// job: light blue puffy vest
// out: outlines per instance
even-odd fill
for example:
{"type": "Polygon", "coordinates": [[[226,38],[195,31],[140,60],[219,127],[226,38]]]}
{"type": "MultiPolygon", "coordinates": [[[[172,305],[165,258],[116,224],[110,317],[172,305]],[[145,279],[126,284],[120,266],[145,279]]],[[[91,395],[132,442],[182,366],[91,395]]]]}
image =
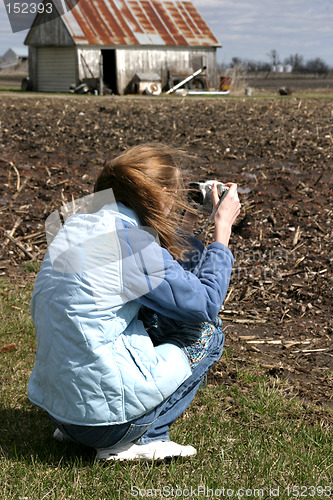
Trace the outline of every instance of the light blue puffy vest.
{"type": "MultiPolygon", "coordinates": [[[[154,347],[142,323],[138,319],[139,303],[124,296],[122,279],[121,248],[115,232],[116,217],[120,217],[135,227],[139,227],[139,222],[133,211],[119,204],[120,213],[110,204],[94,214],[76,215],[70,218],[54,240],[45,258],[37,278],[31,304],[31,312],[35,326],[38,344],[35,363],[28,386],[29,399],[62,422],[80,425],[97,425],[120,424],[131,420],[151,410],[174,392],[192,372],[186,356],[180,348],[172,344],[165,344],[154,347]],[[68,239],[75,242],[74,246],[58,260],[53,256],[60,254],[59,250],[68,239]],[[86,241],[93,241],[99,245],[87,246],[86,241]],[[108,254],[106,264],[105,251],[106,245],[108,254]],[[101,264],[96,267],[96,258],[101,264]]],[[[148,255],[156,251],[157,244],[153,243],[147,250],[148,255]]]]}

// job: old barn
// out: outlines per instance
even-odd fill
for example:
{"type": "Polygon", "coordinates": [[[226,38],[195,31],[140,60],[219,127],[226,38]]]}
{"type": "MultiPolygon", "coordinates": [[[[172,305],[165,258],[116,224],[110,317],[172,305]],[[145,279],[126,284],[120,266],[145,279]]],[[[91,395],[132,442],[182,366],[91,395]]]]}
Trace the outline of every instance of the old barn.
{"type": "Polygon", "coordinates": [[[122,94],[139,90],[138,82],[146,80],[158,82],[161,87],[176,81],[206,65],[206,71],[195,84],[203,87],[207,83],[211,88],[218,87],[216,51],[220,44],[198,12],[189,0],[79,0],[77,3],[72,0],[52,0],[53,9],[51,13],[38,14],[25,40],[25,44],[29,46],[29,74],[31,89],[41,91],[58,91],[65,92],[83,82],[99,81],[114,93],[122,94]],[[63,5],[71,7],[76,4],[74,7],[64,13],[63,5]]]}

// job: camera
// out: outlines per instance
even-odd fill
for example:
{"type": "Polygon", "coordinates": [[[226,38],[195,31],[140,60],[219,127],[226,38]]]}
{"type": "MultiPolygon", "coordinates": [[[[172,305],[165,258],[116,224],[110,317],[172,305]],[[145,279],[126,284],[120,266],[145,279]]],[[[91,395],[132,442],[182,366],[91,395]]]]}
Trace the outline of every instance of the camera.
{"type": "Polygon", "coordinates": [[[189,202],[193,202],[201,206],[205,212],[212,212],[213,208],[212,187],[214,183],[216,184],[219,196],[223,199],[226,195],[229,189],[229,187],[222,183],[217,181],[211,180],[204,180],[206,181],[191,182],[189,185],[190,189],[188,193],[188,198],[189,202]]]}

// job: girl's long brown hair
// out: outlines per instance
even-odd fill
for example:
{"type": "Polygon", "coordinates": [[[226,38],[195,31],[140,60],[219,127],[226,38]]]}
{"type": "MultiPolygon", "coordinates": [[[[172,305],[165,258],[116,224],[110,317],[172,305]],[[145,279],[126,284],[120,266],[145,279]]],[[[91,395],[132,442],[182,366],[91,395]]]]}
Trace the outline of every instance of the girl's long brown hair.
{"type": "Polygon", "coordinates": [[[143,144],[131,148],[112,160],[107,161],[95,184],[94,191],[97,192],[112,188],[116,200],[134,210],[143,226],[151,227],[156,230],[162,247],[166,248],[178,260],[186,246],[185,242],[176,233],[180,220],[180,216],[184,208],[193,211],[187,202],[180,169],[177,165],[176,160],[189,155],[162,144],[143,144]],[[171,211],[166,215],[165,207],[171,207],[171,211]]]}

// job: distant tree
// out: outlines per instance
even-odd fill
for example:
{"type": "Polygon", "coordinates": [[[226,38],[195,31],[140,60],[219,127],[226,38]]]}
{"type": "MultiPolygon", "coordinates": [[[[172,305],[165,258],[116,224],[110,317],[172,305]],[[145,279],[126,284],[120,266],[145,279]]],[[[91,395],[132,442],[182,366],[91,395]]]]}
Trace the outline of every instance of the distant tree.
{"type": "Polygon", "coordinates": [[[246,69],[249,73],[260,72],[266,71],[264,72],[270,71],[270,64],[268,63],[262,62],[260,61],[248,60],[245,65],[246,69]]]}
{"type": "MultiPolygon", "coordinates": [[[[295,53],[284,59],[284,65],[291,65],[294,71],[300,73],[311,73],[325,75],[329,73],[333,68],[331,68],[319,57],[305,62],[303,56],[297,53],[295,53]]],[[[241,71],[247,71],[248,73],[265,72],[270,72],[272,64],[275,65],[280,64],[280,59],[275,49],[270,52],[271,63],[259,61],[244,59],[237,57],[233,57],[229,65],[231,69],[235,68],[241,71]]]]}
{"type": "Polygon", "coordinates": [[[306,64],[306,70],[307,72],[322,75],[328,74],[329,70],[328,66],[320,57],[311,60],[308,60],[306,64]]]}
{"type": "Polygon", "coordinates": [[[285,58],[284,63],[286,65],[291,65],[293,69],[293,71],[298,72],[303,72],[305,68],[304,67],[304,60],[303,56],[297,53],[296,52],[293,56],[292,53],[289,57],[285,58]]]}
{"type": "Polygon", "coordinates": [[[271,69],[271,65],[269,63],[265,62],[258,62],[258,71],[267,72],[269,72],[271,69]]]}
{"type": "Polygon", "coordinates": [[[236,67],[234,66],[242,65],[243,63],[242,59],[241,59],[237,57],[233,57],[231,61],[231,65],[230,63],[231,68],[236,67]]]}
{"type": "Polygon", "coordinates": [[[250,72],[257,72],[258,70],[258,62],[252,60],[248,60],[246,66],[247,71],[250,72]]]}
{"type": "Polygon", "coordinates": [[[272,65],[276,66],[276,65],[280,63],[279,55],[275,49],[273,49],[267,54],[271,61],[272,65]]]}
{"type": "Polygon", "coordinates": [[[222,62],[218,63],[218,70],[219,74],[223,75],[227,70],[228,66],[225,62],[222,62]]]}

